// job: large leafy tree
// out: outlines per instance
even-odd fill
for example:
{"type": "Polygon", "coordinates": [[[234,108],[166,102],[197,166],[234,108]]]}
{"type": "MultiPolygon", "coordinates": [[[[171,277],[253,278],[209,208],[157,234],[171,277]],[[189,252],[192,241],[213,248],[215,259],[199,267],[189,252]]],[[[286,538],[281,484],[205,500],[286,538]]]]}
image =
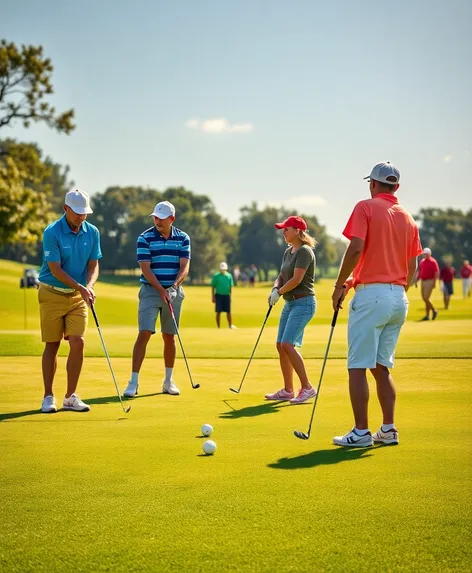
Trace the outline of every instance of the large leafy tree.
{"type": "Polygon", "coordinates": [[[13,43],[3,39],[0,43],[0,128],[11,125],[17,121],[21,121],[24,127],[28,127],[33,122],[44,122],[50,127],[64,133],[69,133],[76,127],[73,123],[74,109],[59,113],[46,99],[54,93],[51,77],[54,69],[50,59],[45,57],[42,46],[22,45],[20,49],[13,43]]]}

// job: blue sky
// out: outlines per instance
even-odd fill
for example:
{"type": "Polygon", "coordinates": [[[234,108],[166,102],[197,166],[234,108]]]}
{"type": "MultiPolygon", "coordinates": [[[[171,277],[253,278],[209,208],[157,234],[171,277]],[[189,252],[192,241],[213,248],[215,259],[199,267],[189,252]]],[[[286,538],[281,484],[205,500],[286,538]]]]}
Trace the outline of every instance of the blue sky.
{"type": "Polygon", "coordinates": [[[75,183],[93,194],[111,185],[144,185],[162,189],[176,184],[210,196],[220,213],[237,221],[240,207],[256,199],[261,204],[283,204],[317,216],[333,235],[339,236],[354,204],[369,194],[363,178],[377,161],[390,160],[399,167],[402,177],[398,198],[413,213],[422,206],[470,208],[472,201],[472,35],[472,1],[433,2],[428,0],[260,1],[156,1],[24,0],[2,3],[0,36],[18,43],[41,44],[54,63],[54,103],[59,111],[75,107],[77,128],[70,136],[60,135],[43,127],[3,129],[0,135],[35,141],[56,161],[70,166],[75,183]]]}

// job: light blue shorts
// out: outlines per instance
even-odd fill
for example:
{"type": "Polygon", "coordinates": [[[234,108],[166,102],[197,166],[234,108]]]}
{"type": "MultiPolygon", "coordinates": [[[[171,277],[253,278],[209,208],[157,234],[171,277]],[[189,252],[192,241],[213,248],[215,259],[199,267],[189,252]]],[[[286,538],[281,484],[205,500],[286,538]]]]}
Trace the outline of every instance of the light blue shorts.
{"type": "MultiPolygon", "coordinates": [[[[156,289],[149,285],[143,284],[139,292],[139,302],[138,319],[140,331],[150,331],[154,334],[156,331],[156,325],[157,317],[160,316],[161,332],[163,333],[176,335],[177,333],[167,303],[163,302],[159,294],[156,289]]],[[[182,303],[184,296],[183,287],[179,287],[177,296],[172,305],[177,325],[179,325],[182,303]]]]}
{"type": "Polygon", "coordinates": [[[301,348],[305,328],[314,315],[316,310],[316,300],[314,296],[307,296],[290,301],[286,301],[281,313],[277,339],[277,343],[283,342],[292,344],[301,348]]]}
{"type": "Polygon", "coordinates": [[[350,304],[348,327],[348,369],[359,368],[375,368],[377,363],[386,367],[393,367],[395,350],[401,328],[407,317],[409,303],[403,286],[390,284],[373,283],[365,285],[358,285],[354,296],[350,304]]]}

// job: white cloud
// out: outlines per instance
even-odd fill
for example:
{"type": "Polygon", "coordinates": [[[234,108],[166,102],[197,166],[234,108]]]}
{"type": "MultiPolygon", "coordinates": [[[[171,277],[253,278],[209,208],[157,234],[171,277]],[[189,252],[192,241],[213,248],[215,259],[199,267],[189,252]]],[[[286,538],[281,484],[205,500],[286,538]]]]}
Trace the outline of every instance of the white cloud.
{"type": "Polygon", "coordinates": [[[298,196],[294,196],[284,200],[276,202],[272,202],[268,203],[268,205],[279,208],[283,207],[289,209],[293,209],[306,212],[308,214],[312,212],[317,208],[327,205],[327,201],[323,197],[315,195],[300,195],[298,196]]]}
{"type": "Polygon", "coordinates": [[[452,155],[444,155],[442,159],[444,164],[447,164],[451,162],[452,160],[452,155]]]}
{"type": "Polygon", "coordinates": [[[208,133],[218,134],[223,133],[248,133],[254,130],[253,124],[247,122],[245,123],[236,123],[232,124],[225,118],[214,118],[203,120],[198,119],[200,118],[193,118],[188,120],[185,124],[187,128],[197,130],[208,133]]]}

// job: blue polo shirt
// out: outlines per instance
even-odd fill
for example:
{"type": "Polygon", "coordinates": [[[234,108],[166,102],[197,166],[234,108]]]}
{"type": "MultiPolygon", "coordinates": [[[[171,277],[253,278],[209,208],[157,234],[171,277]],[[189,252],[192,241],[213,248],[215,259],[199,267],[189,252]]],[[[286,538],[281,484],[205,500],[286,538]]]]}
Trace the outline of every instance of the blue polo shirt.
{"type": "MultiPolygon", "coordinates": [[[[137,244],[137,262],[150,262],[152,271],[161,285],[166,288],[172,285],[175,281],[179,271],[181,258],[190,259],[191,255],[190,238],[186,233],[172,226],[171,233],[167,239],[162,236],[154,226],[145,231],[138,237],[137,244]]],[[[142,274],[139,281],[145,284],[149,284],[142,274]]]]}
{"type": "Polygon", "coordinates": [[[63,270],[82,285],[86,285],[87,277],[87,266],[89,261],[101,259],[102,255],[100,245],[100,235],[98,229],[93,225],[85,221],[81,225],[78,233],[74,233],[68,224],[64,215],[46,228],[43,235],[43,260],[39,275],[39,281],[48,285],[63,288],[71,288],[54,277],[49,268],[48,262],[59,262],[63,270]]]}

